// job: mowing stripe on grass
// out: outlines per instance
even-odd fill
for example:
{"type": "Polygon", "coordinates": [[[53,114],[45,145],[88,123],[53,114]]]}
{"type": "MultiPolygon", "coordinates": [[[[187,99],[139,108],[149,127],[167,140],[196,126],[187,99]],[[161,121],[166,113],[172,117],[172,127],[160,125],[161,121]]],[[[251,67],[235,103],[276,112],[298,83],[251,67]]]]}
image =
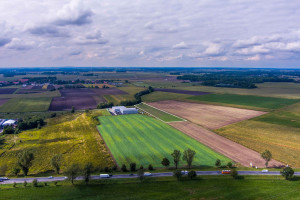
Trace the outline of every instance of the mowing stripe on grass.
{"type": "Polygon", "coordinates": [[[176,122],[185,121],[187,121],[186,120],[177,116],[162,110],[145,103],[141,103],[136,106],[136,107],[151,115],[156,118],[166,123],[176,122]]]}
{"type": "MultiPolygon", "coordinates": [[[[135,162],[138,166],[142,165],[146,168],[150,163],[155,167],[164,167],[161,165],[161,161],[165,156],[171,161],[173,160],[171,154],[174,149],[179,149],[182,153],[185,149],[190,148],[196,151],[196,155],[193,164],[199,166],[199,165],[206,166],[214,166],[215,160],[219,159],[226,163],[230,161],[230,159],[216,152],[211,149],[170,126],[158,120],[148,116],[136,114],[138,115],[105,116],[98,117],[101,123],[98,128],[105,142],[111,151],[119,166],[125,163],[128,167],[131,162],[135,162]]],[[[181,161],[180,165],[186,165],[185,161],[181,161]]]]}

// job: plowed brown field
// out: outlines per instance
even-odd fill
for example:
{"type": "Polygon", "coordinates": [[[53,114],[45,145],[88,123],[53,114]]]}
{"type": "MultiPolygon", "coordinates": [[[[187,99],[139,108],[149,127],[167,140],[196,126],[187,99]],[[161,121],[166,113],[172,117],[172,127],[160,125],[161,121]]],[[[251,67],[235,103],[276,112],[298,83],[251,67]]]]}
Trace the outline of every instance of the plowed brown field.
{"type": "Polygon", "coordinates": [[[149,103],[150,105],[160,109],[166,111],[195,123],[201,125],[210,129],[217,129],[227,125],[231,124],[265,114],[267,112],[258,111],[243,109],[221,106],[211,105],[205,104],[201,104],[186,102],[173,101],[162,101],[149,103]]]}

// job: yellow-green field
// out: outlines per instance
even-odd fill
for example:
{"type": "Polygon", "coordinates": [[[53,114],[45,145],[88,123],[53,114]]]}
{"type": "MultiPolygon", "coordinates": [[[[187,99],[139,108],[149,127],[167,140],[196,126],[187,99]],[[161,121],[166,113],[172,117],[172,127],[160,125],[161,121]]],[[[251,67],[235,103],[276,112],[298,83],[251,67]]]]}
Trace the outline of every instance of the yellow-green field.
{"type": "Polygon", "coordinates": [[[128,93],[129,94],[121,95],[103,95],[104,98],[109,102],[113,102],[115,106],[116,105],[119,105],[121,101],[132,100],[136,99],[134,97],[135,94],[143,90],[145,90],[145,88],[143,88],[132,86],[128,86],[130,87],[119,87],[117,88],[123,91],[128,93]]]}
{"type": "Polygon", "coordinates": [[[149,94],[142,96],[142,101],[149,102],[160,101],[167,100],[171,100],[184,99],[192,96],[190,95],[174,93],[166,92],[156,91],[149,94]]]}
{"type": "Polygon", "coordinates": [[[48,120],[48,125],[40,129],[25,131],[15,136],[11,135],[6,136],[4,144],[0,145],[0,166],[6,165],[8,168],[8,175],[16,162],[16,156],[21,150],[31,149],[34,154],[35,159],[29,173],[34,174],[45,172],[53,169],[50,162],[52,157],[56,154],[62,154],[63,160],[62,170],[71,163],[77,163],[81,165],[91,162],[96,167],[101,168],[113,166],[114,164],[113,160],[105,146],[105,145],[98,132],[96,126],[99,122],[92,117],[110,114],[104,110],[96,110],[89,113],[78,113],[66,115],[48,120]]]}
{"type": "Polygon", "coordinates": [[[48,97],[39,97],[37,98],[17,98],[11,99],[5,103],[0,107],[0,112],[8,112],[6,113],[13,112],[34,112],[47,111],[50,105],[51,101],[52,98],[48,97]]]}

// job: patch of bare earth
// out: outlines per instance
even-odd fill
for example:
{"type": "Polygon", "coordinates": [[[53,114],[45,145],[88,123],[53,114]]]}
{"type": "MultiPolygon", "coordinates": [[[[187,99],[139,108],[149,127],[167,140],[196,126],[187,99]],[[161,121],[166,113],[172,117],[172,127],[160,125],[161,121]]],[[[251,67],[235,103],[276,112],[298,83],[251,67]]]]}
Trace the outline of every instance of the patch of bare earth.
{"type": "MultiPolygon", "coordinates": [[[[170,125],[191,137],[202,143],[207,146],[224,155],[236,162],[244,166],[249,166],[251,162],[254,166],[258,166],[260,168],[264,167],[265,161],[261,157],[259,153],[232,141],[202,127],[190,122],[172,122],[174,123],[169,123],[170,125]]],[[[275,160],[271,160],[269,163],[269,166],[276,167],[282,166],[283,164],[275,160]]]]}
{"type": "Polygon", "coordinates": [[[168,100],[170,101],[165,101],[155,102],[149,103],[150,105],[160,109],[166,111],[195,123],[201,125],[210,129],[217,129],[230,124],[249,119],[265,114],[266,112],[244,109],[213,105],[192,103],[188,102],[183,102],[168,100]]]}

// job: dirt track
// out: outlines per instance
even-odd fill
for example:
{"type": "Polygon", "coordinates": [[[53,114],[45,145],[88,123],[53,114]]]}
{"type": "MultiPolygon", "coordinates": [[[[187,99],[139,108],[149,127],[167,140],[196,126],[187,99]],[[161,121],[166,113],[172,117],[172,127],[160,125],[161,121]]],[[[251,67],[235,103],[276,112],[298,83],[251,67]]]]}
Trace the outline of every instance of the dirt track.
{"type": "MultiPolygon", "coordinates": [[[[258,166],[260,168],[264,168],[265,162],[261,157],[259,153],[232,141],[214,133],[202,127],[197,125],[190,122],[175,122],[173,123],[169,123],[170,125],[186,134],[207,146],[224,155],[236,162],[241,164],[241,165],[249,167],[251,162],[254,166],[258,166]]],[[[273,160],[269,162],[269,166],[282,166],[283,164],[277,161],[273,160]]]]}
{"type": "Polygon", "coordinates": [[[150,105],[160,109],[171,113],[180,117],[188,120],[197,124],[199,124],[210,129],[217,129],[230,124],[249,119],[258,116],[265,114],[265,112],[243,109],[229,107],[212,105],[185,102],[173,101],[162,101],[149,103],[150,105]]]}

